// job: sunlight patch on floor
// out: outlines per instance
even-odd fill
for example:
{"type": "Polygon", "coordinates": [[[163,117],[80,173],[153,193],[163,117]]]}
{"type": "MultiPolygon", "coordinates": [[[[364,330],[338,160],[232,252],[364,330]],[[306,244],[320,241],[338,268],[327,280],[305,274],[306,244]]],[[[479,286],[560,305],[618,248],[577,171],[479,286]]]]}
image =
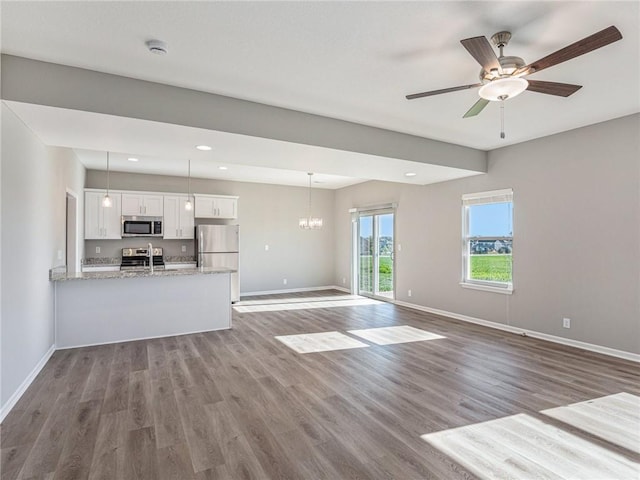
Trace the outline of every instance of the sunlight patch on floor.
{"type": "Polygon", "coordinates": [[[369,345],[347,336],[337,331],[325,332],[307,334],[302,334],[282,336],[276,336],[275,338],[290,348],[297,352],[302,354],[307,353],[320,352],[369,347],[369,345]]]}
{"type": "Polygon", "coordinates": [[[605,440],[640,454],[640,397],[624,392],[587,401],[541,411],[541,413],[585,431],[605,440]]]}
{"type": "Polygon", "coordinates": [[[640,465],[625,456],[584,439],[526,414],[518,414],[513,416],[429,434],[420,437],[447,455],[482,479],[502,479],[511,478],[523,480],[549,478],[572,479],[600,479],[637,480],[640,475],[640,465]]]}
{"type": "Polygon", "coordinates": [[[404,325],[406,326],[396,326],[376,328],[353,330],[347,332],[362,338],[378,345],[386,345],[413,342],[447,338],[442,336],[420,329],[404,325]]]}
{"type": "Polygon", "coordinates": [[[249,313],[275,311],[298,310],[309,309],[326,308],[347,307],[383,304],[386,303],[380,301],[363,297],[349,296],[350,298],[342,300],[333,300],[315,301],[297,302],[295,301],[289,302],[289,299],[280,299],[280,303],[249,305],[244,305],[234,304],[233,309],[239,313],[249,313]]]}

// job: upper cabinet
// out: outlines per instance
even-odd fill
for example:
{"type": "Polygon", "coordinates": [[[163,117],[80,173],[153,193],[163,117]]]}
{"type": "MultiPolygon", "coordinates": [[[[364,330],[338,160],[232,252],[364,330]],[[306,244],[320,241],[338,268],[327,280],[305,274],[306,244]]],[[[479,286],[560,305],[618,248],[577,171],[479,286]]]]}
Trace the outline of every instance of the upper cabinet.
{"type": "Polygon", "coordinates": [[[195,195],[195,218],[202,218],[236,219],[238,215],[237,211],[238,197],[232,196],[195,195]]]}
{"type": "MultiPolygon", "coordinates": [[[[194,239],[194,209],[187,210],[186,205],[188,198],[186,195],[164,195],[164,219],[163,230],[165,239],[194,239]]],[[[192,201],[193,206],[193,197],[191,197],[192,201]]]]}
{"type": "Polygon", "coordinates": [[[162,217],[164,204],[162,195],[142,194],[136,193],[122,193],[122,215],[131,216],[137,216],[141,215],[146,216],[151,216],[162,217]]]}
{"type": "Polygon", "coordinates": [[[85,240],[121,239],[122,216],[142,216],[161,217],[163,221],[163,239],[194,239],[195,218],[228,219],[236,219],[238,214],[238,196],[204,195],[191,195],[193,209],[189,210],[185,209],[188,197],[186,193],[172,193],[168,194],[148,192],[122,191],[110,191],[112,206],[107,208],[102,206],[105,190],[85,189],[85,240]]]}
{"type": "Polygon", "coordinates": [[[112,207],[104,207],[102,204],[103,199],[106,192],[93,191],[91,192],[85,192],[85,239],[89,240],[94,239],[121,239],[121,194],[110,192],[110,196],[112,203],[112,207]]]}

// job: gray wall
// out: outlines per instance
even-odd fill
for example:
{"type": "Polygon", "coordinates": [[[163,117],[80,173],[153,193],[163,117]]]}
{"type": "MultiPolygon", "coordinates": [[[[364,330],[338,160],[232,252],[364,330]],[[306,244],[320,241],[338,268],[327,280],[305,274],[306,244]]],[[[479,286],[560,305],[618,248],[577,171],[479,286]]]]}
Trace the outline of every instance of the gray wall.
{"type": "Polygon", "coordinates": [[[640,354],[640,116],[638,114],[489,152],[489,174],[421,187],[371,182],[341,189],[336,192],[335,283],[350,274],[350,207],[398,201],[396,232],[403,251],[397,253],[397,299],[411,303],[640,354]],[[459,286],[461,275],[461,194],[508,187],[514,189],[514,295],[506,295],[466,289],[459,286]],[[571,329],[562,329],[562,317],[572,318],[571,329]]]}
{"type": "MultiPolygon", "coordinates": [[[[239,196],[238,219],[224,223],[238,223],[240,227],[240,287],[241,293],[332,285],[334,277],[334,257],[333,253],[334,237],[334,191],[314,188],[312,192],[312,215],[324,217],[324,229],[317,231],[303,231],[298,226],[298,218],[307,214],[307,188],[251,183],[220,181],[195,178],[191,182],[192,193],[232,195],[239,196]],[[265,245],[269,245],[269,250],[265,252],[265,245]],[[286,277],[287,285],[282,284],[286,277]]],[[[110,176],[111,189],[168,192],[185,192],[185,178],[164,176],[112,172],[110,176]]],[[[106,172],[90,170],[87,174],[87,188],[104,188],[106,181],[106,172]]],[[[87,242],[87,256],[93,256],[95,242],[87,242]]]]}
{"type": "Polygon", "coordinates": [[[1,343],[1,384],[0,403],[3,407],[54,343],[53,287],[48,278],[48,269],[58,265],[64,265],[65,239],[66,187],[81,193],[84,182],[84,169],[71,150],[46,147],[3,103],[2,108],[1,216],[2,220],[1,240],[2,256],[0,289],[2,298],[1,313],[2,328],[1,343]],[[62,251],[62,258],[58,258],[58,251],[62,251]]]}

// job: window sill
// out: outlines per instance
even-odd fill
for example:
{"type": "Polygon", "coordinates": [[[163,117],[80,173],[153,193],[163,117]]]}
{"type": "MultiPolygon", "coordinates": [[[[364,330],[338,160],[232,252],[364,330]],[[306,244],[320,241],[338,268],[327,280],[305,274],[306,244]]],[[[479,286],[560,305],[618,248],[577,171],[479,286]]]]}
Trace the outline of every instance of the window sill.
{"type": "Polygon", "coordinates": [[[513,293],[513,289],[511,286],[507,287],[499,287],[479,284],[463,282],[459,282],[461,287],[471,289],[490,292],[495,293],[510,295],[513,293]]]}

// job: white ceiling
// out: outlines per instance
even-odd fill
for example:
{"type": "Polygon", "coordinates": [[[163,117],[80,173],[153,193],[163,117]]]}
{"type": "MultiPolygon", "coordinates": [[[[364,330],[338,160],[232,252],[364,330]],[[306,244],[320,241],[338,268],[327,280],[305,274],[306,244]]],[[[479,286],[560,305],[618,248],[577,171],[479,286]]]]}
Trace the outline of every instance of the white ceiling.
{"type": "MultiPolygon", "coordinates": [[[[217,93],[483,149],[491,149],[536,138],[640,111],[640,2],[176,2],[139,2],[2,2],[2,49],[5,53],[217,93]],[[475,89],[410,101],[404,99],[405,94],[477,82],[480,67],[459,43],[460,39],[511,29],[514,37],[504,53],[533,61],[610,25],[616,25],[623,34],[623,40],[531,76],[536,79],[579,84],[585,86],[568,99],[528,92],[506,102],[506,140],[500,140],[498,106],[492,103],[477,118],[461,118],[478,97],[475,89]],[[154,37],[169,43],[168,56],[150,55],[143,43],[154,37]]],[[[307,169],[286,158],[278,163],[271,156],[256,166],[246,162],[246,157],[228,151],[228,156],[213,159],[258,168],[276,168],[300,172],[307,169]]],[[[122,144],[118,149],[77,137],[76,147],[99,150],[107,148],[129,154],[157,156],[135,144],[122,144]]],[[[325,168],[324,174],[355,178],[353,183],[372,177],[344,170],[336,160],[337,168],[325,168]]],[[[246,173],[259,179],[266,171],[246,173]]]]}

